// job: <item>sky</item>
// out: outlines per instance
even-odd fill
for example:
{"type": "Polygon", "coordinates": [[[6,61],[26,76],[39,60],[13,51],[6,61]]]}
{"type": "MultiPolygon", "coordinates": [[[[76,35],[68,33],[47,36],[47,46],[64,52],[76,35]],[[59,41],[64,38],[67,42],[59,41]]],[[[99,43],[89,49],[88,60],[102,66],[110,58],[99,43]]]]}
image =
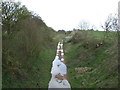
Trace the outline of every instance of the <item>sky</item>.
{"type": "Polygon", "coordinates": [[[95,30],[96,29],[102,30],[100,26],[104,23],[110,13],[117,13],[118,9],[118,1],[120,1],[120,0],[14,0],[16,1],[20,1],[22,5],[24,5],[29,9],[27,10],[33,11],[38,14],[47,25],[47,26],[51,27],[56,30],[62,30],[62,29],[67,31],[69,30],[73,30],[73,28],[78,28],[80,21],[84,20],[88,22],[92,25],[94,25],[96,26],[95,30]]]}

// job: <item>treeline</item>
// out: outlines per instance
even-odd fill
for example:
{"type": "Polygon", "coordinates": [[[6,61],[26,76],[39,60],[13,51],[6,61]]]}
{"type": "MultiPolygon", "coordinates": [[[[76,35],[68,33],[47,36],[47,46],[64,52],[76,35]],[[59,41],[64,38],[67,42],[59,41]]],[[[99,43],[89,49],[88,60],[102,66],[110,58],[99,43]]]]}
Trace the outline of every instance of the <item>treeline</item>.
{"type": "MultiPolygon", "coordinates": [[[[3,43],[2,41],[3,46],[2,53],[2,60],[3,78],[3,87],[12,87],[10,83],[10,82],[14,82],[14,80],[27,78],[26,77],[27,75],[27,69],[29,69],[33,66],[32,65],[28,65],[28,62],[31,60],[35,60],[35,59],[39,54],[42,50],[43,46],[46,47],[50,47],[50,48],[54,47],[52,36],[53,36],[55,32],[52,28],[47,26],[43,21],[40,16],[39,16],[33,12],[31,12],[26,8],[27,7],[23,5],[22,6],[20,2],[4,1],[2,3],[2,37],[3,43]]],[[[15,87],[14,85],[13,87],[15,87]]]]}

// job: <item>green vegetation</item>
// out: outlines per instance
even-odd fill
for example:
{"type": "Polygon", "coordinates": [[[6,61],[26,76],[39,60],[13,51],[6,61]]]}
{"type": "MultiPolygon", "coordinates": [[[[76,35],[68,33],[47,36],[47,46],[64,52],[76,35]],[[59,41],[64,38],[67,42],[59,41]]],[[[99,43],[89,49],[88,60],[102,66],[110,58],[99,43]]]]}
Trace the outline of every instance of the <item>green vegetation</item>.
{"type": "Polygon", "coordinates": [[[3,54],[2,65],[3,73],[2,83],[2,87],[5,88],[47,88],[48,86],[49,81],[51,77],[51,74],[50,74],[52,62],[54,59],[56,52],[56,47],[59,40],[63,39],[64,41],[65,59],[68,69],[68,71],[69,81],[73,89],[74,88],[116,88],[118,83],[117,78],[118,80],[118,64],[117,59],[118,55],[117,50],[117,36],[116,32],[110,32],[108,33],[108,37],[105,37],[106,33],[102,31],[83,31],[85,30],[79,31],[70,31],[66,32],[63,30],[57,32],[50,27],[49,27],[45,24],[41,18],[34,13],[29,12],[26,7],[21,5],[20,3],[10,2],[4,2],[2,3],[3,25],[3,30],[2,34],[3,42],[3,49],[2,56],[3,54]],[[101,45],[96,47],[96,45],[102,43],[101,45]]]}
{"type": "Polygon", "coordinates": [[[47,87],[48,82],[50,78],[50,76],[51,60],[53,60],[55,55],[55,48],[57,43],[54,42],[53,37],[54,36],[56,32],[51,28],[46,25],[39,16],[34,15],[34,13],[29,12],[25,6],[21,6],[20,3],[10,2],[4,2],[2,3],[3,25],[3,34],[2,32],[3,38],[3,53],[2,51],[3,57],[2,62],[3,76],[2,87],[5,88],[24,88],[47,87]],[[5,13],[10,10],[12,11],[12,9],[17,13],[15,13],[8,12],[9,14],[5,13]],[[21,12],[21,14],[17,14],[20,12],[21,12]],[[15,8],[11,8],[13,7],[17,7],[15,8]]]}
{"type": "MultiPolygon", "coordinates": [[[[118,65],[117,58],[118,57],[117,50],[117,37],[111,40],[108,37],[105,41],[104,39],[104,42],[100,47],[96,48],[96,44],[100,42],[101,42],[102,39],[104,34],[102,33],[104,32],[96,31],[98,32],[92,31],[84,31],[86,32],[81,31],[77,31],[73,37],[71,38],[70,42],[65,44],[65,47],[64,47],[66,51],[65,56],[66,54],[66,58],[68,69],[69,80],[70,82],[72,87],[75,88],[114,88],[118,87],[118,68],[117,63],[118,65]],[[84,38],[84,40],[80,40],[82,39],[83,36],[84,38]],[[85,70],[85,67],[89,68],[85,70]],[[84,36],[85,34],[83,33],[86,33],[86,36],[84,36]],[[109,39],[109,41],[107,40],[109,39]],[[93,37],[94,36],[96,37],[93,37]]],[[[114,34],[116,34],[115,32],[114,34]]]]}

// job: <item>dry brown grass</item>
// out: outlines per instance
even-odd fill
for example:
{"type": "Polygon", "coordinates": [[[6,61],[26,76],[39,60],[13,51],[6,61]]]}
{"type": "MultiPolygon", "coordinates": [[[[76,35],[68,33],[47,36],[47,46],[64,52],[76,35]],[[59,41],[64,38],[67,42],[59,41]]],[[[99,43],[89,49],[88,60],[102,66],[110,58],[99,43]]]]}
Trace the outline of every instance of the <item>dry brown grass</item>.
{"type": "Polygon", "coordinates": [[[75,71],[78,73],[84,73],[91,69],[90,67],[77,67],[79,68],[75,68],[75,71]]]}

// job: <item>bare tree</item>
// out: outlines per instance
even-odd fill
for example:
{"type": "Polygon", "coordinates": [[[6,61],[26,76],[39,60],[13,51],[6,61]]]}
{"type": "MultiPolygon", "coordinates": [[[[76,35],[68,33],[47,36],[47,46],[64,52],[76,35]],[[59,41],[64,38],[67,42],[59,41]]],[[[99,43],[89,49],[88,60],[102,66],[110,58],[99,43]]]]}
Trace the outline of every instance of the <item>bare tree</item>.
{"type": "Polygon", "coordinates": [[[96,26],[94,25],[90,25],[90,30],[94,30],[92,31],[96,30],[96,26]]]}
{"type": "Polygon", "coordinates": [[[118,31],[118,16],[119,15],[115,14],[112,21],[112,30],[118,31]]]}
{"type": "Polygon", "coordinates": [[[111,31],[116,31],[118,28],[118,19],[117,14],[114,15],[110,14],[106,20],[104,24],[103,26],[102,24],[102,27],[106,32],[111,31]]]}
{"type": "Polygon", "coordinates": [[[79,23],[78,28],[81,30],[88,30],[90,25],[89,22],[88,22],[84,20],[83,20],[79,23]]]}
{"type": "Polygon", "coordinates": [[[110,31],[112,24],[112,19],[110,14],[104,24],[103,26],[102,24],[102,28],[107,32],[110,31]]]}
{"type": "MultiPolygon", "coordinates": [[[[113,31],[118,31],[119,30],[118,27],[118,18],[117,14],[110,14],[104,23],[101,27],[104,29],[105,33],[103,39],[110,37],[112,36],[110,35],[114,35],[117,36],[115,34],[111,33],[108,32],[113,31]]],[[[118,34],[118,33],[117,32],[117,34],[118,34]]]]}

